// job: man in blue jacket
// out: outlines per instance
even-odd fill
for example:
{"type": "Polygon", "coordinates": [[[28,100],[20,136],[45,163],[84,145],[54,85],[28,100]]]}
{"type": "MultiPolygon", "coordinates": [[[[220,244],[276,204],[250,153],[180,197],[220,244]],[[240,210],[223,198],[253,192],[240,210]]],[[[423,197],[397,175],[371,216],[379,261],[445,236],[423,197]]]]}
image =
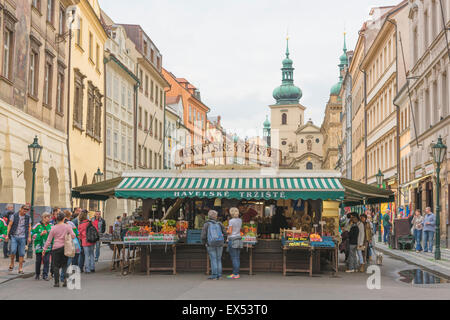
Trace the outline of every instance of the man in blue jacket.
{"type": "Polygon", "coordinates": [[[425,252],[432,252],[433,246],[434,235],[436,230],[435,215],[431,212],[431,208],[427,207],[425,210],[426,215],[425,215],[423,223],[424,251],[425,252]]]}

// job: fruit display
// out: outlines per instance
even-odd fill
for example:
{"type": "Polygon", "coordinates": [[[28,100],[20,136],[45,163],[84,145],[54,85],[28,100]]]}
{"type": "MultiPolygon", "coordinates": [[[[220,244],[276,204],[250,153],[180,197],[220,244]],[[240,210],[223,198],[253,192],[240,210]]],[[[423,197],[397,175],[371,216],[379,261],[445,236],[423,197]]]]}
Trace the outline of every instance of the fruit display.
{"type": "Polygon", "coordinates": [[[241,230],[241,235],[244,243],[247,244],[256,244],[257,240],[257,226],[256,224],[246,223],[247,224],[243,224],[241,230]]]}
{"type": "Polygon", "coordinates": [[[176,232],[179,238],[182,239],[187,238],[187,232],[189,224],[188,221],[185,221],[181,220],[176,222],[176,232]]]}
{"type": "Polygon", "coordinates": [[[149,222],[141,221],[135,221],[132,226],[128,228],[128,230],[126,234],[127,237],[144,237],[149,235],[152,231],[152,229],[149,222]]]}
{"type": "Polygon", "coordinates": [[[323,241],[321,236],[318,234],[311,234],[310,237],[310,241],[313,242],[321,242],[323,241]]]}

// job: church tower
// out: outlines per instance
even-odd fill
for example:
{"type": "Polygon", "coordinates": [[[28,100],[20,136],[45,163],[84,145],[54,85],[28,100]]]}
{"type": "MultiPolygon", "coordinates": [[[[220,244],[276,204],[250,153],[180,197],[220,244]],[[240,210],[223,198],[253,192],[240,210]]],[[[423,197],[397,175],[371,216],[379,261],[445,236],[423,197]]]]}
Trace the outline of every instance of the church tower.
{"type": "Polygon", "coordinates": [[[277,103],[269,106],[271,110],[271,119],[270,123],[271,131],[270,133],[271,147],[281,150],[282,153],[283,163],[289,162],[290,154],[295,153],[296,149],[296,130],[304,124],[304,112],[306,108],[300,104],[300,100],[303,94],[300,88],[294,85],[294,73],[293,62],[290,58],[289,45],[289,39],[287,39],[286,56],[282,63],[282,81],[281,86],[277,87],[273,92],[273,97],[277,103]]]}

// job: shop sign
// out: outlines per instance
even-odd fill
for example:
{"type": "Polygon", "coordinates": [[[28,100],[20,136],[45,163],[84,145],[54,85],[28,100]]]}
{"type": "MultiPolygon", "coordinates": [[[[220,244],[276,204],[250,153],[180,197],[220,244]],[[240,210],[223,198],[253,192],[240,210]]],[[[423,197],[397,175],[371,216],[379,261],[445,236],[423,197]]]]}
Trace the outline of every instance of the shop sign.
{"type": "Polygon", "coordinates": [[[256,199],[262,198],[287,199],[286,192],[270,191],[247,191],[243,192],[217,191],[174,191],[173,196],[177,198],[185,198],[189,197],[204,198],[231,198],[234,196],[238,196],[239,198],[256,199]]]}
{"type": "Polygon", "coordinates": [[[417,169],[416,169],[415,173],[415,177],[416,179],[422,177],[423,173],[423,169],[421,168],[417,169]]]}
{"type": "Polygon", "coordinates": [[[434,172],[434,165],[432,164],[428,164],[430,165],[425,166],[425,173],[426,175],[433,174],[434,172]]]}
{"type": "Polygon", "coordinates": [[[175,165],[177,166],[197,164],[200,164],[210,159],[241,159],[262,165],[271,166],[278,166],[280,162],[280,157],[281,151],[261,144],[245,142],[232,142],[228,143],[224,142],[211,142],[190,147],[178,150],[175,153],[175,165]]]}

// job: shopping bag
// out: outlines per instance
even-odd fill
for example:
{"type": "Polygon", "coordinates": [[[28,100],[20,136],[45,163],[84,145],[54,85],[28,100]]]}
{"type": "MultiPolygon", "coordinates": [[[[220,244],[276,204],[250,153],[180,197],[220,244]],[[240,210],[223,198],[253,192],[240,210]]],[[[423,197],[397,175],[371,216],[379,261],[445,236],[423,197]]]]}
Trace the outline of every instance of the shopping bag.
{"type": "Polygon", "coordinates": [[[75,252],[76,254],[80,254],[81,252],[81,247],[78,239],[76,238],[72,240],[74,241],[73,242],[75,246],[75,252]]]}
{"type": "Polygon", "coordinates": [[[70,234],[68,232],[65,236],[64,249],[64,254],[66,257],[73,258],[75,255],[75,246],[72,238],[70,234]]]}

